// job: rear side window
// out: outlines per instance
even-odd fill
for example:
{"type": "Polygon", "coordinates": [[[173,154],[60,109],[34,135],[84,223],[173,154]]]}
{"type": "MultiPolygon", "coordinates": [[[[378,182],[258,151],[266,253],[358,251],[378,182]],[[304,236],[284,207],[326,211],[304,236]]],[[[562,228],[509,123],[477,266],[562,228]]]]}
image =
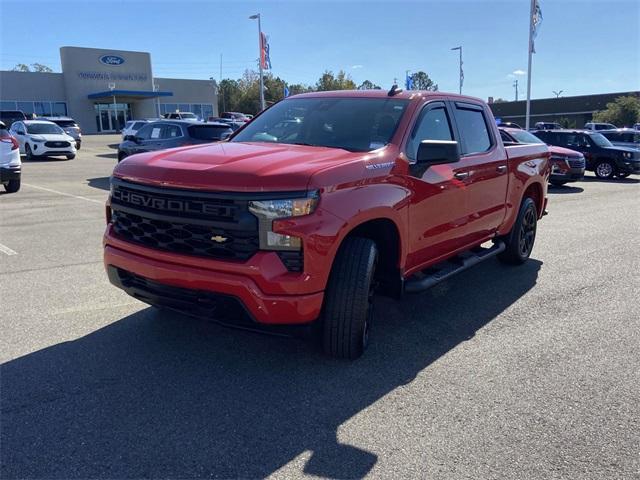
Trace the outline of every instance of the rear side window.
{"type": "Polygon", "coordinates": [[[467,155],[485,152],[491,148],[492,143],[484,113],[482,109],[468,108],[456,106],[456,119],[462,142],[461,148],[463,155],[467,155]]]}
{"type": "Polygon", "coordinates": [[[190,126],[188,129],[189,134],[192,138],[200,140],[207,140],[214,141],[222,139],[224,135],[232,133],[232,129],[226,126],[208,125],[199,125],[197,126],[190,126]]]}
{"type": "Polygon", "coordinates": [[[181,128],[177,125],[165,125],[162,132],[161,137],[163,139],[170,139],[177,138],[182,136],[182,132],[181,128]]]}
{"type": "Polygon", "coordinates": [[[449,141],[453,140],[450,122],[444,105],[435,107],[425,107],[413,130],[407,146],[407,157],[413,160],[416,158],[418,147],[423,140],[440,140],[449,141]]]}
{"type": "Polygon", "coordinates": [[[53,122],[60,126],[64,128],[75,127],[77,126],[76,122],[72,120],[53,120],[53,122]]]}

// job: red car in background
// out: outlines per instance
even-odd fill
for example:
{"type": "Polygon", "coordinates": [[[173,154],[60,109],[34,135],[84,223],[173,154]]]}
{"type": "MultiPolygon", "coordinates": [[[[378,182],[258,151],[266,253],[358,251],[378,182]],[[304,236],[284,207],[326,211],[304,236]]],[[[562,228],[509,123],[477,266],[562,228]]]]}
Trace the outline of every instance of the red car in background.
{"type": "MultiPolygon", "coordinates": [[[[561,186],[567,183],[577,181],[583,178],[585,171],[585,159],[582,153],[569,149],[551,145],[547,145],[551,154],[550,160],[551,168],[551,173],[549,181],[553,186],[561,186]]],[[[545,142],[528,131],[516,128],[511,128],[499,127],[500,134],[505,145],[526,144],[544,144],[545,142]]]]}

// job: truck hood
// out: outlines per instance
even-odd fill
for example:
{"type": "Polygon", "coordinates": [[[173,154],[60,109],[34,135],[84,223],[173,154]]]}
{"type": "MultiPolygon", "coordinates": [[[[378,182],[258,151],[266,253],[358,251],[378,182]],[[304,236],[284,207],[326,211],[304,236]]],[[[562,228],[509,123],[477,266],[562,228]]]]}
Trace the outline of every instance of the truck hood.
{"type": "Polygon", "coordinates": [[[275,191],[306,190],[312,175],[324,169],[338,164],[361,161],[367,153],[349,151],[334,148],[281,144],[228,142],[221,143],[184,147],[133,155],[127,158],[117,165],[114,171],[114,176],[136,182],[196,189],[231,191],[275,191]]]}

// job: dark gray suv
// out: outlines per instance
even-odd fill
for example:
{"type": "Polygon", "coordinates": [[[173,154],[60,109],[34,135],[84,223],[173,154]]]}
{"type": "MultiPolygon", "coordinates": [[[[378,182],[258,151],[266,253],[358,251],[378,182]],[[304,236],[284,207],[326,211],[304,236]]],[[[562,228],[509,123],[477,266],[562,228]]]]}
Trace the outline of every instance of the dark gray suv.
{"type": "Polygon", "coordinates": [[[209,143],[223,140],[229,137],[233,132],[228,124],[220,123],[195,123],[191,121],[173,120],[162,120],[153,122],[144,126],[133,135],[126,136],[118,148],[118,162],[133,154],[159,150],[189,145],[209,143]]]}

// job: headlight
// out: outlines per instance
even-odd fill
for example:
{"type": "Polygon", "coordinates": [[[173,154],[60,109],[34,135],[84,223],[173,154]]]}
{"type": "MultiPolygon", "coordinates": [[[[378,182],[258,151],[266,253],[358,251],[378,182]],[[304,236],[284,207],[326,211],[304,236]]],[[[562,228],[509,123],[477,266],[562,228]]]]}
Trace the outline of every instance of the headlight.
{"type": "Polygon", "coordinates": [[[623,152],[623,157],[626,158],[631,159],[633,156],[634,155],[630,152],[623,152]]]}
{"type": "Polygon", "coordinates": [[[39,143],[45,142],[45,140],[43,137],[39,136],[30,136],[30,140],[34,142],[39,143]]]}
{"type": "Polygon", "coordinates": [[[273,233],[272,226],[274,220],[279,219],[302,216],[310,214],[314,212],[318,204],[319,196],[317,191],[313,191],[308,193],[307,198],[253,201],[249,202],[249,209],[259,220],[259,229],[260,249],[267,250],[299,250],[301,247],[301,239],[297,237],[273,233]]]}

